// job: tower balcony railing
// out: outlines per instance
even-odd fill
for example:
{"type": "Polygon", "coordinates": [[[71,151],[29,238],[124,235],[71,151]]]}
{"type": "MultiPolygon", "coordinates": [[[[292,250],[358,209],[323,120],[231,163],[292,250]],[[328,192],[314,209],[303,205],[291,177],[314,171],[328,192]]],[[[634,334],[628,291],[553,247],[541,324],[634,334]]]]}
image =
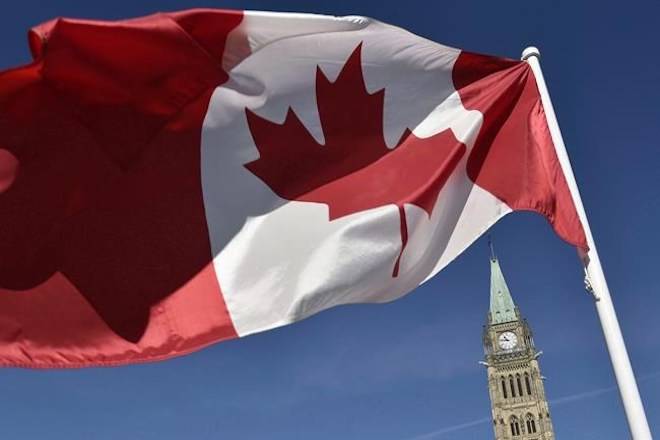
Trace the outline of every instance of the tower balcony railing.
{"type": "Polygon", "coordinates": [[[495,352],[491,352],[486,354],[487,360],[495,358],[499,360],[514,359],[530,356],[534,356],[534,351],[529,348],[518,348],[514,349],[495,352]]]}

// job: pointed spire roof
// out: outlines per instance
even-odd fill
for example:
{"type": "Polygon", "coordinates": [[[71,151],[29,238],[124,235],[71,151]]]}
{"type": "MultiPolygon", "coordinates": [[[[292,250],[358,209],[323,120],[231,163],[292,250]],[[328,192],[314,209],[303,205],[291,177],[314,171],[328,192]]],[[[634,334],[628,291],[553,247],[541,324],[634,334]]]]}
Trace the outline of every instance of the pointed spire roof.
{"type": "Polygon", "coordinates": [[[518,319],[515,310],[515,304],[512,298],[499,264],[497,257],[495,256],[491,243],[491,253],[490,264],[491,268],[490,291],[490,309],[491,323],[496,324],[514,321],[518,319]]]}

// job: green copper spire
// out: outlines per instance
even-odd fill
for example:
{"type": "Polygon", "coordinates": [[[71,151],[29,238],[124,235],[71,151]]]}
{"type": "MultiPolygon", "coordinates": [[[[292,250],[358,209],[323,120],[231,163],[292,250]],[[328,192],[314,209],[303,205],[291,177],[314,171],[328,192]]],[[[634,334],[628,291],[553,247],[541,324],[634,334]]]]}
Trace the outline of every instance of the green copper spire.
{"type": "Polygon", "coordinates": [[[514,321],[517,320],[514,303],[500,267],[499,262],[494,253],[491,246],[491,255],[490,262],[491,270],[490,293],[490,309],[491,323],[496,324],[514,321]]]}

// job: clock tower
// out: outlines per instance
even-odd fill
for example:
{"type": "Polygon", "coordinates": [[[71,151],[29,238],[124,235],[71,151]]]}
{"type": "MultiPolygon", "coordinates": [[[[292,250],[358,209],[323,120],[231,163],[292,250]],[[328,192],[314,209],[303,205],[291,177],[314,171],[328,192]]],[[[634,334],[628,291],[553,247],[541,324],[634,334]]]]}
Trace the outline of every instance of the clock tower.
{"type": "Polygon", "coordinates": [[[531,329],[513,300],[496,257],[491,251],[490,265],[491,269],[490,296],[490,308],[483,335],[485,361],[481,363],[487,368],[489,393],[491,402],[493,427],[496,440],[555,440],[553,429],[538,359],[541,353],[536,350],[531,329]]]}

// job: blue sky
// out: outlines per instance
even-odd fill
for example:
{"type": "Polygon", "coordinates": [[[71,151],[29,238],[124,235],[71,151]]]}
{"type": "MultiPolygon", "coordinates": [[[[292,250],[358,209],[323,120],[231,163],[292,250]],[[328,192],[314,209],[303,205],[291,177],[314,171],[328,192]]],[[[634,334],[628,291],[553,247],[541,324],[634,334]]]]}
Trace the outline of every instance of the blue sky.
{"type": "MultiPolygon", "coordinates": [[[[189,356],[157,364],[117,368],[64,371],[0,370],[0,438],[103,439],[397,439],[401,440],[482,439],[492,438],[485,371],[476,362],[482,358],[481,331],[488,305],[488,250],[482,239],[439,275],[407,297],[390,304],[349,306],[330,310],[297,324],[240,340],[223,343],[189,356]]],[[[24,0],[4,4],[0,20],[0,69],[29,61],[25,33],[30,26],[57,16],[114,19],[198,6],[366,15],[400,26],[439,42],[469,50],[518,58],[526,44],[540,47],[543,67],[606,272],[653,431],[660,434],[660,278],[658,270],[660,203],[660,110],[660,62],[657,57],[659,3],[655,2],[504,2],[455,0],[440,2],[414,1],[248,1],[116,0],[111,2],[24,0]]],[[[558,439],[627,439],[626,424],[592,299],[582,289],[581,270],[574,250],[555,237],[543,219],[531,214],[514,214],[492,228],[500,261],[515,299],[535,331],[537,344],[544,352],[541,362],[558,439]]]]}

